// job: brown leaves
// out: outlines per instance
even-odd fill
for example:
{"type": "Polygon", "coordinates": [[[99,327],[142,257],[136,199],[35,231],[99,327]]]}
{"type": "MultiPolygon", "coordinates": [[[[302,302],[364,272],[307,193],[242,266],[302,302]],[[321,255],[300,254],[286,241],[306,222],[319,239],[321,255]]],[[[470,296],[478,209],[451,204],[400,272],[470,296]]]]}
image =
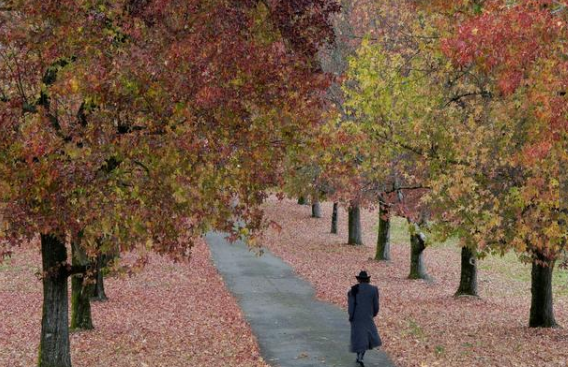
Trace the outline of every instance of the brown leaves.
{"type": "MultiPolygon", "coordinates": [[[[309,208],[298,205],[289,200],[278,202],[272,197],[266,206],[267,216],[282,226],[282,232],[270,231],[264,240],[266,247],[290,264],[298,274],[314,284],[318,297],[346,308],[346,294],[359,270],[366,269],[381,292],[381,310],[376,321],[384,342],[384,348],[397,365],[404,367],[472,367],[531,366],[564,367],[568,356],[568,332],[564,329],[542,330],[529,329],[527,325],[530,303],[530,269],[509,261],[491,259],[480,261],[479,283],[481,298],[453,298],[459,282],[460,248],[436,245],[428,248],[424,254],[428,272],[434,277],[434,283],[407,280],[410,257],[408,241],[397,232],[392,233],[392,262],[378,262],[372,260],[376,235],[377,212],[362,211],[364,242],[371,246],[355,247],[346,245],[346,213],[340,210],[339,236],[328,234],[331,203],[322,204],[324,219],[309,218],[309,208]],[[512,276],[519,270],[524,278],[512,276]]],[[[562,325],[568,324],[568,299],[564,288],[558,287],[555,296],[555,311],[557,320],[562,325]]]]}
{"type": "MultiPolygon", "coordinates": [[[[208,249],[202,241],[194,249],[191,264],[175,264],[153,255],[150,264],[135,277],[108,278],[106,285],[109,301],[92,305],[96,330],[71,334],[73,364],[78,367],[96,366],[104,364],[110,367],[144,366],[159,367],[198,367],[209,365],[228,367],[266,367],[260,356],[256,342],[234,299],[226,289],[219,275],[210,261],[208,249]]],[[[12,261],[0,267],[0,365],[19,367],[34,365],[36,359],[41,313],[41,295],[40,282],[33,277],[33,272],[40,260],[37,253],[28,250],[20,252],[12,261]]]]}

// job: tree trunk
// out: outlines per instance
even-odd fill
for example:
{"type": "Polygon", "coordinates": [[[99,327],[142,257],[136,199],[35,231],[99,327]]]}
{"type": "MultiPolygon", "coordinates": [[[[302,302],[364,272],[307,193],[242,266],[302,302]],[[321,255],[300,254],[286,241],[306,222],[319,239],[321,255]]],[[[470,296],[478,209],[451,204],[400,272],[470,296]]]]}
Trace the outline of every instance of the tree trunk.
{"type": "Polygon", "coordinates": [[[348,244],[353,245],[363,245],[362,236],[362,231],[360,217],[360,209],[358,205],[356,206],[350,206],[348,214],[348,244]]]}
{"type": "Polygon", "coordinates": [[[460,284],[455,296],[478,296],[477,285],[477,259],[474,252],[466,246],[463,246],[461,252],[461,273],[460,284]]]}
{"type": "Polygon", "coordinates": [[[390,215],[388,207],[386,205],[379,203],[379,222],[378,235],[376,249],[375,260],[387,261],[391,260],[390,251],[390,215]]]}
{"type": "Polygon", "coordinates": [[[315,201],[314,199],[312,206],[312,218],[322,218],[321,210],[321,206],[319,201],[315,201]]]}
{"type": "Polygon", "coordinates": [[[529,327],[558,327],[554,317],[553,306],[552,281],[554,262],[549,260],[542,254],[538,253],[532,264],[531,281],[531,291],[532,299],[531,303],[529,327]]]}
{"type": "Polygon", "coordinates": [[[68,294],[67,275],[61,264],[67,262],[67,251],[64,243],[61,239],[65,236],[58,237],[51,234],[41,234],[41,241],[42,262],[43,270],[43,303],[41,337],[38,363],[38,367],[71,367],[68,319],[68,294]]]}
{"type": "Polygon", "coordinates": [[[104,301],[108,299],[108,298],[105,292],[104,283],[104,268],[107,264],[107,259],[106,261],[108,255],[101,254],[97,257],[96,266],[96,281],[93,287],[94,291],[93,292],[92,301],[104,301]]]}
{"type": "Polygon", "coordinates": [[[425,267],[423,257],[423,253],[426,247],[425,236],[420,230],[419,226],[415,224],[415,230],[413,234],[411,234],[411,265],[410,270],[409,279],[420,279],[429,280],[431,279],[427,273],[425,267]]]}
{"type": "Polygon", "coordinates": [[[298,199],[298,204],[301,205],[306,205],[307,203],[306,198],[304,196],[300,196],[298,199]]]}
{"type": "MultiPolygon", "coordinates": [[[[71,306],[71,330],[89,330],[94,328],[93,325],[91,311],[90,299],[94,291],[94,287],[90,279],[86,279],[89,274],[77,274],[72,276],[71,283],[72,283],[71,306]]],[[[88,266],[89,260],[85,252],[80,243],[80,238],[74,241],[72,248],[72,265],[77,266],[88,266]]]]}
{"type": "Polygon", "coordinates": [[[333,208],[331,226],[331,233],[333,234],[337,234],[338,232],[338,203],[333,203],[333,208]]]}

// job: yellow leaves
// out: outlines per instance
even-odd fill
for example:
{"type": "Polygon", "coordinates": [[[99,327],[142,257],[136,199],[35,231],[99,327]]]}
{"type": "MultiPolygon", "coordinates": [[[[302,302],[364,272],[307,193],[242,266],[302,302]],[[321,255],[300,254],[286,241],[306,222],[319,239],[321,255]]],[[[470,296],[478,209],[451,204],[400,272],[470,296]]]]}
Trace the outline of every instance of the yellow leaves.
{"type": "Polygon", "coordinates": [[[151,251],[153,247],[153,243],[152,239],[148,238],[145,243],[145,248],[147,251],[151,251]]]}
{"type": "Polygon", "coordinates": [[[494,228],[500,226],[502,222],[502,220],[501,216],[496,213],[492,213],[488,211],[485,211],[485,213],[488,217],[488,218],[486,226],[489,228],[494,228]]]}
{"type": "Polygon", "coordinates": [[[188,202],[188,198],[187,195],[183,189],[179,188],[173,194],[174,199],[177,204],[185,204],[188,202]]]}
{"type": "Polygon", "coordinates": [[[273,23],[269,20],[270,12],[265,3],[261,1],[260,3],[259,1],[257,7],[250,10],[253,14],[253,21],[252,32],[255,36],[255,39],[262,44],[267,45],[271,44],[281,37],[277,29],[273,25],[273,23]]]}
{"type": "Polygon", "coordinates": [[[68,156],[73,160],[78,160],[82,158],[84,159],[90,156],[91,152],[91,149],[87,147],[78,147],[77,144],[71,143],[67,143],[69,144],[66,144],[65,150],[68,156]]]}
{"type": "Polygon", "coordinates": [[[518,237],[514,237],[511,241],[510,244],[517,252],[521,253],[525,252],[527,248],[526,241],[522,238],[518,237]]]}
{"type": "Polygon", "coordinates": [[[77,93],[79,91],[80,87],[79,83],[76,78],[72,78],[69,82],[70,86],[71,86],[71,90],[73,93],[77,93]]]}

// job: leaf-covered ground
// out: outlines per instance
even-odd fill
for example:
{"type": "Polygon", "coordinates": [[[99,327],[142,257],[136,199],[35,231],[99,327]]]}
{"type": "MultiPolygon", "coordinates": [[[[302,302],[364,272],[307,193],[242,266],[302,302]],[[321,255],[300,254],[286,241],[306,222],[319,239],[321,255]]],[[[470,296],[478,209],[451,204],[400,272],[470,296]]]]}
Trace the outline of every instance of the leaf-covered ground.
{"type": "MultiPolygon", "coordinates": [[[[228,292],[210,260],[208,247],[201,243],[196,246],[191,264],[175,264],[154,256],[149,266],[136,276],[108,280],[106,285],[109,302],[93,303],[93,316],[96,329],[89,332],[73,333],[71,337],[72,359],[75,367],[99,366],[118,367],[134,366],[139,367],[194,367],[211,366],[242,367],[267,367],[259,356],[258,346],[234,299],[228,292]]],[[[41,325],[41,283],[34,275],[41,261],[37,250],[18,250],[13,260],[0,265],[0,366],[27,367],[35,365],[41,325]]]]}
{"type": "MultiPolygon", "coordinates": [[[[320,219],[310,218],[310,207],[298,205],[290,200],[278,201],[272,197],[266,206],[267,216],[282,226],[282,231],[270,230],[263,243],[274,253],[292,265],[299,275],[314,283],[319,298],[346,308],[346,293],[355,280],[354,275],[364,268],[372,274],[372,282],[379,286],[381,293],[381,310],[377,323],[385,343],[384,348],[400,367],[421,366],[516,367],[551,366],[564,367],[568,365],[568,329],[531,329],[527,327],[530,301],[530,267],[521,265],[512,258],[491,258],[480,262],[479,286],[481,298],[453,298],[459,282],[460,254],[456,245],[438,245],[427,249],[425,257],[428,271],[434,278],[434,283],[408,280],[410,250],[400,223],[393,234],[392,261],[388,263],[373,262],[377,212],[362,211],[365,247],[346,246],[347,217],[344,210],[340,210],[339,235],[330,235],[331,204],[322,204],[324,217],[320,219]]],[[[559,269],[555,271],[560,274],[555,278],[555,312],[558,323],[568,328],[568,298],[566,290],[566,278],[559,269]]]]}

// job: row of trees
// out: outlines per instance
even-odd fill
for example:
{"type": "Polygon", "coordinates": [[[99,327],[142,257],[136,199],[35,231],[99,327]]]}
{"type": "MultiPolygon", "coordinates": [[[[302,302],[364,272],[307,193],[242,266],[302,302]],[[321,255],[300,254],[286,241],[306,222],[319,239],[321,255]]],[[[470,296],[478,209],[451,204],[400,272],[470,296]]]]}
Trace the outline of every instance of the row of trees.
{"type": "MultiPolygon", "coordinates": [[[[430,1],[408,1],[390,2],[349,1],[335,27],[339,35],[336,45],[345,44],[342,56],[348,63],[332,91],[335,98],[329,105],[328,123],[312,138],[313,148],[296,161],[312,175],[304,184],[308,191],[322,193],[349,208],[349,243],[360,244],[357,226],[359,207],[378,206],[380,211],[377,259],[388,259],[388,217],[398,214],[408,219],[411,235],[411,278],[427,278],[421,258],[431,238],[442,240],[452,237],[460,239],[462,248],[462,276],[457,294],[476,294],[476,259],[491,254],[503,254],[511,250],[518,254],[521,261],[532,264],[531,309],[529,323],[530,327],[555,327],[552,294],[552,274],[555,264],[566,259],[567,221],[567,124],[566,75],[567,2],[540,0],[516,2],[496,0],[430,1]]],[[[302,187],[300,176],[292,175],[293,187],[302,187]]]]}
{"type": "MultiPolygon", "coordinates": [[[[3,204],[0,231],[0,256],[6,256],[39,236],[41,244],[44,298],[39,366],[70,367],[67,305],[69,277],[84,279],[98,275],[102,256],[114,257],[136,249],[142,265],[149,250],[181,260],[189,258],[193,240],[212,228],[230,232],[233,238],[253,234],[265,226],[260,207],[268,188],[283,186],[311,200],[318,217],[318,202],[326,196],[349,207],[349,243],[362,243],[357,225],[361,208],[376,204],[380,210],[378,258],[388,258],[388,217],[402,214],[411,224],[414,277],[424,277],[421,256],[427,245],[426,230],[441,239],[453,236],[461,239],[465,279],[473,279],[475,257],[515,250],[522,261],[532,262],[532,293],[530,326],[555,326],[552,304],[551,278],[554,264],[564,257],[566,246],[567,120],[566,1],[536,0],[384,1],[344,0],[341,9],[333,0],[80,0],[0,0],[0,199],[3,204]]],[[[75,280],[74,285],[77,315],[88,315],[89,281],[75,280]]],[[[77,316],[77,328],[88,317],[77,316]]]]}
{"type": "Polygon", "coordinates": [[[73,328],[91,328],[89,278],[101,275],[100,264],[105,256],[115,258],[122,252],[136,250],[143,265],[150,250],[179,260],[189,259],[193,241],[211,228],[229,232],[233,238],[252,234],[265,226],[259,206],[265,198],[265,189],[282,183],[282,161],[320,121],[321,92],[329,82],[313,60],[318,47],[334,38],[328,17],[339,9],[331,0],[260,1],[256,0],[0,0],[0,197],[2,204],[0,235],[0,256],[7,256],[40,236],[42,261],[43,301],[42,327],[38,363],[39,367],[70,367],[68,312],[68,278],[73,277],[73,328]]]}

